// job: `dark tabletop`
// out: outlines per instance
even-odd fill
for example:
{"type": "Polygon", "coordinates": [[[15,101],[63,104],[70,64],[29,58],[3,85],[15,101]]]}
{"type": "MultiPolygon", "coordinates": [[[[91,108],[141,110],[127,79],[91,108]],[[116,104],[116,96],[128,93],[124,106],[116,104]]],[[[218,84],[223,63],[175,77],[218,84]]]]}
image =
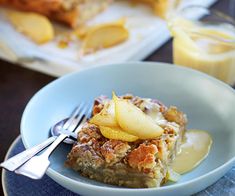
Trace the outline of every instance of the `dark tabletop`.
{"type": "MultiPolygon", "coordinates": [[[[0,60],[0,162],[2,162],[7,151],[9,147],[13,141],[20,133],[20,124],[21,116],[25,107],[27,103],[30,99],[37,91],[50,82],[56,79],[55,77],[49,76],[32,70],[26,69],[20,66],[0,60]]],[[[170,40],[169,42],[145,59],[147,61],[172,62],[172,41],[170,40]]],[[[220,0],[212,7],[228,14],[229,8],[229,0],[220,0]]],[[[2,188],[0,188],[0,195],[2,195],[2,188]]]]}

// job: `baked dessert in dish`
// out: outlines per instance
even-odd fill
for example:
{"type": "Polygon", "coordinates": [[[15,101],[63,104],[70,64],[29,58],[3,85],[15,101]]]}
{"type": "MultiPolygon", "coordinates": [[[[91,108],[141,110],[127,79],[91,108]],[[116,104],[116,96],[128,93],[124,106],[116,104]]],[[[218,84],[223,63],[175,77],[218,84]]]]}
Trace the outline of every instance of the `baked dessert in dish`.
{"type": "MultiPolygon", "coordinates": [[[[105,22],[102,24],[89,25],[88,20],[92,18],[104,10],[109,6],[112,0],[99,0],[95,1],[89,0],[39,0],[35,1],[27,0],[0,0],[0,6],[12,8],[16,10],[7,10],[6,15],[9,21],[17,31],[23,34],[28,38],[38,44],[44,44],[53,40],[58,41],[58,47],[63,49],[74,43],[78,43],[79,51],[79,55],[89,54],[102,49],[112,47],[127,41],[131,32],[126,24],[125,15],[117,20],[110,22],[105,22]],[[63,32],[54,27],[49,18],[66,24],[75,29],[70,32],[63,32]]],[[[151,7],[156,15],[164,18],[168,11],[175,8],[179,1],[180,0],[162,0],[158,1],[152,0],[130,0],[127,2],[144,3],[151,7]]],[[[133,6],[128,9],[134,9],[133,6]]]]}
{"type": "MultiPolygon", "coordinates": [[[[23,11],[36,12],[63,23],[69,26],[74,28],[80,25],[84,24],[90,19],[107,8],[113,0],[95,0],[97,1],[89,0],[39,0],[35,1],[29,0],[0,0],[0,4],[3,5],[23,11]]],[[[157,0],[159,1],[153,0],[129,0],[130,2],[135,3],[142,3],[146,4],[151,7],[155,14],[161,18],[165,18],[168,11],[176,8],[180,1],[181,0],[157,0]]]]}
{"type": "Polygon", "coordinates": [[[174,160],[176,154],[179,150],[185,132],[187,120],[186,115],[175,107],[171,106],[168,108],[160,102],[156,100],[129,95],[125,95],[118,98],[115,96],[112,100],[102,96],[95,99],[93,109],[93,116],[83,127],[79,132],[77,140],[67,158],[66,165],[78,172],[82,175],[95,180],[106,183],[125,187],[142,188],[158,187],[168,181],[170,168],[169,167],[170,163],[174,160]],[[144,128],[151,127],[152,121],[159,128],[153,129],[154,135],[144,128]],[[128,127],[125,127],[125,118],[122,122],[122,115],[128,119],[131,117],[128,127]],[[140,125],[139,122],[146,122],[146,124],[140,125]],[[137,130],[139,127],[143,129],[143,131],[137,130]],[[118,126],[111,126],[115,124],[116,122],[118,126]],[[137,125],[137,128],[133,128],[137,125]]]}
{"type": "Polygon", "coordinates": [[[0,0],[0,4],[20,10],[25,11],[36,12],[63,23],[66,24],[71,27],[75,27],[83,24],[88,20],[96,15],[100,12],[102,11],[110,4],[111,0],[95,0],[97,1],[89,0],[38,0],[34,1],[30,0],[0,0]]]}

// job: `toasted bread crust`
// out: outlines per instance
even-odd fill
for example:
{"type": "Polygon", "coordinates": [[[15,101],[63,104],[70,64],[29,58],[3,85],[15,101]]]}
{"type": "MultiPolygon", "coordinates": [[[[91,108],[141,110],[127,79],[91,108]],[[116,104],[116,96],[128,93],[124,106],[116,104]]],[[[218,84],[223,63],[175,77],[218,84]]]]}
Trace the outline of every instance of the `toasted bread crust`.
{"type": "Polygon", "coordinates": [[[83,24],[88,20],[103,10],[110,4],[111,0],[95,0],[97,1],[89,0],[34,0],[1,0],[0,4],[4,5],[8,7],[23,11],[34,12],[36,12],[46,16],[52,19],[63,23],[71,27],[75,28],[75,27],[83,24]]]}

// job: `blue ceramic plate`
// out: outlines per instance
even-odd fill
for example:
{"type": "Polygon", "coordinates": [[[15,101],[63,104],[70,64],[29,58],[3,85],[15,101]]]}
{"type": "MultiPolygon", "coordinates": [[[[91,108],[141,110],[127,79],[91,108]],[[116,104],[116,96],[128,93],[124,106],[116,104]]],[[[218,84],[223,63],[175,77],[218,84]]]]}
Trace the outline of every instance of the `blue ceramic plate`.
{"type": "Polygon", "coordinates": [[[21,125],[21,131],[23,142],[26,148],[33,146],[43,141],[48,137],[49,129],[52,125],[69,115],[74,108],[82,101],[91,101],[96,97],[102,94],[111,96],[112,89],[119,95],[129,93],[143,97],[157,98],[167,105],[174,105],[178,107],[187,114],[189,121],[188,128],[208,130],[213,139],[213,145],[210,153],[206,160],[195,169],[187,174],[183,175],[179,182],[158,188],[142,189],[136,189],[122,188],[108,185],[84,178],[77,173],[65,167],[64,164],[67,154],[71,147],[65,144],[60,145],[50,158],[51,165],[47,172],[50,177],[63,186],[77,193],[84,195],[130,195],[140,196],[141,195],[188,195],[199,191],[205,188],[223,176],[232,166],[235,162],[235,112],[234,108],[235,102],[235,93],[233,89],[227,85],[213,78],[201,73],[189,69],[162,63],[152,63],[143,62],[139,63],[127,63],[105,66],[89,69],[68,75],[58,79],[48,85],[38,92],[29,102],[23,114],[21,125]]]}

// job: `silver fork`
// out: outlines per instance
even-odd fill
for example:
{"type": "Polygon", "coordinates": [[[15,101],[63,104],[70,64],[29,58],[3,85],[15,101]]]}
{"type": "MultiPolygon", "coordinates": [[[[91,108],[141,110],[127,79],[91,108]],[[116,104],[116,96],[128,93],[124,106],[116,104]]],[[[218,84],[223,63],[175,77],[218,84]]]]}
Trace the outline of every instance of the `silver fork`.
{"type": "MultiPolygon", "coordinates": [[[[57,137],[58,136],[53,136],[51,137],[39,144],[28,149],[27,149],[20,153],[1,163],[0,166],[10,171],[14,171],[26,162],[31,158],[37,154],[51,144],[57,137]]],[[[64,129],[60,131],[69,134],[73,137],[77,134],[74,134],[79,131],[83,123],[86,122],[87,118],[86,115],[84,118],[85,112],[83,116],[81,111],[84,105],[80,104],[79,107],[76,108],[67,120],[62,127],[64,129]],[[75,132],[71,132],[67,130],[70,125],[70,130],[74,130],[76,128],[75,132]],[[75,127],[79,124],[76,123],[80,121],[80,123],[78,127],[77,128],[75,127]],[[80,114],[80,115],[78,118],[77,115],[80,114]],[[75,119],[76,117],[76,121],[75,119]]]]}
{"type": "Polygon", "coordinates": [[[60,143],[65,139],[69,137],[69,132],[73,132],[78,129],[75,129],[81,120],[82,124],[84,122],[88,119],[89,112],[91,107],[88,105],[86,105],[79,114],[77,118],[76,115],[79,113],[77,113],[72,116],[65,124],[65,126],[63,126],[64,132],[58,136],[56,140],[43,152],[39,155],[37,155],[33,157],[28,161],[17,169],[16,168],[15,173],[23,175],[33,179],[41,179],[45,173],[50,164],[49,157],[51,154],[60,143]],[[68,131],[68,133],[65,132],[68,131]]]}
{"type": "MultiPolygon", "coordinates": [[[[20,167],[22,165],[35,155],[44,149],[52,143],[57,137],[58,136],[53,136],[51,137],[39,144],[28,149],[27,149],[20,153],[1,163],[0,166],[10,171],[13,171],[20,167]]],[[[75,109],[68,119],[67,123],[64,123],[64,127],[63,125],[62,128],[67,129],[69,125],[70,125],[72,121],[80,111],[82,108],[82,104],[78,106],[80,107],[75,108],[75,109]]],[[[75,122],[74,125],[76,125],[75,122]]]]}

